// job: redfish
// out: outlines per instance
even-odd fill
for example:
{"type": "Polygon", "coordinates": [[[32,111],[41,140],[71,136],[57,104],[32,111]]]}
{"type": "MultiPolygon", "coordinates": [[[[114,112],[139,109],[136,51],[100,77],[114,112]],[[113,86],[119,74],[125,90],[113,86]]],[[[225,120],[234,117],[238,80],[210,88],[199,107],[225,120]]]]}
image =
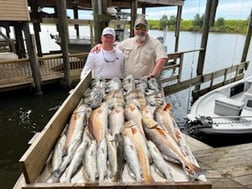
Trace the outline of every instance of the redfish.
{"type": "Polygon", "coordinates": [[[93,110],[89,118],[89,123],[88,125],[90,132],[96,140],[98,145],[99,145],[103,138],[104,140],[106,134],[108,130],[108,107],[107,103],[103,102],[101,106],[93,110]]]}
{"type": "Polygon", "coordinates": [[[148,150],[145,136],[144,135],[140,130],[140,129],[133,120],[125,122],[123,131],[122,132],[123,136],[126,136],[130,138],[135,147],[139,161],[140,166],[142,171],[143,182],[149,182],[149,183],[154,181],[151,174],[150,168],[150,164],[148,156],[148,150]]]}
{"type": "Polygon", "coordinates": [[[202,169],[190,162],[183,154],[177,143],[172,139],[172,137],[167,134],[163,128],[159,126],[157,122],[149,117],[143,117],[143,122],[145,134],[146,134],[147,138],[153,142],[164,156],[167,156],[172,158],[173,159],[177,159],[183,166],[185,173],[189,176],[192,181],[196,179],[201,175],[205,173],[205,170],[202,169]]]}
{"type": "Polygon", "coordinates": [[[171,104],[167,104],[165,107],[161,106],[157,107],[154,113],[154,118],[159,124],[162,127],[166,130],[167,130],[168,134],[178,143],[178,139],[176,135],[175,128],[173,123],[173,119],[170,114],[171,114],[169,110],[170,110],[171,106],[171,104]]]}

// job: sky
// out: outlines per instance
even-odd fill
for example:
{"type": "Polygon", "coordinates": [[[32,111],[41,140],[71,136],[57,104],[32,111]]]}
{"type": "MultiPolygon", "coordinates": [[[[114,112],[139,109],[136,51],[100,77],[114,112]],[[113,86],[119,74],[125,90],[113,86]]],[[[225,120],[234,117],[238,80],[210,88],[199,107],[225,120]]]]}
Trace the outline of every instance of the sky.
{"type": "MultiPolygon", "coordinates": [[[[246,19],[249,17],[252,7],[252,0],[219,0],[219,1],[216,14],[216,19],[221,17],[225,19],[234,19],[241,20],[246,19]]],[[[204,14],[207,0],[185,0],[182,12],[182,19],[187,20],[189,19],[193,19],[196,14],[200,15],[204,14]]],[[[176,16],[176,10],[178,10],[174,7],[169,8],[165,7],[163,8],[148,8],[146,11],[147,19],[158,20],[164,15],[168,16],[169,19],[171,15],[176,16]]]]}
{"type": "MultiPolygon", "coordinates": [[[[252,7],[252,0],[219,0],[219,3],[217,9],[216,15],[216,19],[220,18],[229,19],[244,20],[248,18],[250,14],[252,7]]],[[[192,20],[197,13],[201,16],[204,14],[207,0],[185,0],[182,12],[182,19],[187,20],[191,19],[192,20]]],[[[165,15],[169,18],[170,18],[170,16],[176,16],[177,8],[177,7],[173,6],[171,7],[147,8],[146,11],[146,18],[149,20],[160,20],[164,14],[165,15]]],[[[82,12],[82,10],[79,15],[80,20],[81,19],[93,19],[93,17],[91,11],[86,11],[82,12]]],[[[73,17],[73,13],[69,11],[68,12],[67,14],[71,17],[73,17]]],[[[141,14],[141,9],[138,9],[138,13],[141,14]]],[[[131,10],[123,10],[123,12],[128,12],[131,10]]]]}

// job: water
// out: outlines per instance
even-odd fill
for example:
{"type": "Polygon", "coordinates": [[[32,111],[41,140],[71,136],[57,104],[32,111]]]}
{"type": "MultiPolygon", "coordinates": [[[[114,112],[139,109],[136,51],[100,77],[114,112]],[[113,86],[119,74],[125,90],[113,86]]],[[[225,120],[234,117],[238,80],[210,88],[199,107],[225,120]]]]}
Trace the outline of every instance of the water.
{"type": "Polygon", "coordinates": [[[1,149],[0,158],[0,181],[2,189],[7,189],[11,188],[16,181],[21,172],[19,165],[19,160],[28,147],[28,142],[36,132],[40,132],[49,120],[50,118],[68,95],[68,90],[63,89],[58,86],[47,86],[47,88],[44,88],[45,91],[43,96],[34,96],[30,91],[24,90],[1,94],[0,95],[0,102],[1,106],[0,113],[0,151],[1,149]]]}
{"type": "MultiPolygon", "coordinates": [[[[0,178],[1,188],[6,189],[12,188],[21,172],[19,166],[18,161],[21,157],[28,147],[28,142],[36,132],[40,132],[67,96],[69,91],[54,85],[43,89],[44,93],[42,96],[35,96],[29,91],[25,90],[2,94],[0,94],[0,141],[1,139],[0,148],[0,178]]],[[[210,33],[206,56],[205,73],[210,72],[227,67],[240,62],[245,36],[238,34],[216,34],[210,33]]],[[[176,121],[180,127],[184,127],[186,115],[190,107],[190,89],[186,89],[178,93],[171,95],[166,98],[167,102],[171,102],[173,106],[172,109],[176,121]]],[[[201,34],[189,32],[181,32],[180,37],[179,51],[184,51],[196,49],[200,47],[201,34]]],[[[191,53],[186,55],[185,53],[183,75],[182,80],[188,79],[193,76],[195,76],[196,64],[198,58],[197,53],[191,53]]],[[[56,28],[48,26],[48,27],[42,29],[41,35],[43,36],[42,44],[43,52],[51,50],[57,50],[60,48],[47,36],[51,33],[55,34],[56,28]]],[[[175,39],[173,33],[168,32],[166,39],[168,50],[168,52],[173,52],[175,39]]],[[[163,31],[152,31],[151,29],[150,34],[153,36],[163,36],[163,31]]],[[[252,45],[250,45],[248,56],[248,60],[252,61],[252,45]]],[[[250,69],[247,74],[251,74],[252,70],[250,69]]]]}

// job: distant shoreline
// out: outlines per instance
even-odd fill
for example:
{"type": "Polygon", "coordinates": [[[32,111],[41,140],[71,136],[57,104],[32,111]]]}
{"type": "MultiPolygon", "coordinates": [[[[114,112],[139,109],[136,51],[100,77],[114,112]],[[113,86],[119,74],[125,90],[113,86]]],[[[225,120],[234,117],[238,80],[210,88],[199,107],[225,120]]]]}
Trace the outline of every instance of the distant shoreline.
{"type": "MultiPolygon", "coordinates": [[[[210,28],[210,32],[229,33],[235,33],[242,34],[246,34],[248,26],[248,19],[246,20],[226,20],[222,18],[216,20],[214,26],[211,26],[210,28]]],[[[194,22],[194,20],[181,20],[180,29],[180,31],[184,31],[201,32],[202,30],[202,28],[203,22],[202,25],[196,25],[192,22],[194,22]]],[[[162,30],[161,25],[161,19],[159,20],[148,20],[149,24],[149,29],[160,30],[162,30]]],[[[175,29],[175,24],[176,23],[169,20],[166,22],[170,23],[168,26],[168,31],[174,31],[175,29]]]]}

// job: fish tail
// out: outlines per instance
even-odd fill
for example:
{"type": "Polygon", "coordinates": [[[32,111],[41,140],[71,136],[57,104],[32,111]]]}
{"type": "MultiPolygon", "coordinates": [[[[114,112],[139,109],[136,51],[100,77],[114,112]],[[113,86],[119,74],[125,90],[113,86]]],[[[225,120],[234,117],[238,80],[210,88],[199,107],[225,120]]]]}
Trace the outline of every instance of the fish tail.
{"type": "Polygon", "coordinates": [[[188,175],[191,182],[196,181],[194,180],[198,179],[199,176],[202,175],[206,174],[207,171],[205,169],[201,169],[201,168],[193,164],[189,164],[191,165],[189,167],[185,166],[184,165],[184,170],[185,168],[186,172],[188,175]]]}
{"type": "Polygon", "coordinates": [[[148,175],[144,175],[143,178],[143,182],[150,183],[154,182],[154,180],[152,176],[150,175],[152,174],[146,174],[148,175]]]}
{"type": "Polygon", "coordinates": [[[49,183],[55,183],[59,182],[59,178],[57,173],[55,172],[53,172],[50,177],[46,182],[49,183]]]}

